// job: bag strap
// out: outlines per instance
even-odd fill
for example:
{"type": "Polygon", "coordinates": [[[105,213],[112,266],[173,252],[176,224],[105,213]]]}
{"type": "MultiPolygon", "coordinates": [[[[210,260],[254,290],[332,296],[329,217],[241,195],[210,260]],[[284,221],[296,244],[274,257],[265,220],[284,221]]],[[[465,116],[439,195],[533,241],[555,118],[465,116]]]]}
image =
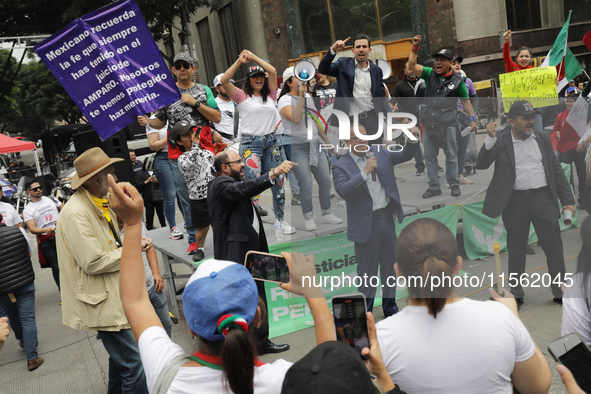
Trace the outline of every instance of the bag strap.
{"type": "Polygon", "coordinates": [[[234,126],[233,130],[234,138],[236,138],[238,134],[239,120],[239,110],[238,105],[234,104],[234,126]]]}
{"type": "Polygon", "coordinates": [[[178,372],[183,365],[190,361],[190,357],[185,354],[183,354],[173,359],[173,360],[161,371],[151,392],[153,394],[166,394],[178,372]]]}

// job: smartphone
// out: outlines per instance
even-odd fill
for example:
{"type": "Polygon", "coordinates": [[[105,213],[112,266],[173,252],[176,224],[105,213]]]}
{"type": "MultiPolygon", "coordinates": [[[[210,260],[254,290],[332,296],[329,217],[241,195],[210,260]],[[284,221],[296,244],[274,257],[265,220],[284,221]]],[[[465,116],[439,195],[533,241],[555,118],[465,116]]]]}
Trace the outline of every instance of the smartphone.
{"type": "Polygon", "coordinates": [[[365,360],[361,353],[362,349],[369,346],[369,331],[367,321],[367,312],[365,296],[361,293],[357,292],[352,294],[338,295],[334,296],[331,301],[336,333],[336,340],[344,342],[350,346],[365,360]]]}
{"type": "Polygon", "coordinates": [[[548,345],[548,349],[555,359],[567,367],[572,373],[577,383],[584,392],[591,393],[591,351],[576,333],[572,333],[552,342],[548,345]]]}
{"type": "Polygon", "coordinates": [[[245,266],[249,271],[255,280],[266,281],[280,283],[288,283],[290,280],[290,274],[286,259],[279,255],[275,255],[267,253],[254,251],[249,251],[246,255],[245,262],[245,266]]]}

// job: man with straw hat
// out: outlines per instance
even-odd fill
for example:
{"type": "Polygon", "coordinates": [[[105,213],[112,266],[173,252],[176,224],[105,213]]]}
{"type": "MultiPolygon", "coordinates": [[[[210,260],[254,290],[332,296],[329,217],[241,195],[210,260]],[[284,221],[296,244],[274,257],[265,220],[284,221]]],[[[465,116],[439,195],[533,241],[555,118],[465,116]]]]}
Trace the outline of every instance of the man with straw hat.
{"type": "Polygon", "coordinates": [[[137,343],[131,331],[121,303],[119,288],[119,275],[122,244],[118,235],[116,215],[109,207],[107,196],[109,188],[107,175],[114,173],[113,163],[124,160],[117,158],[109,158],[99,147],[88,149],[74,161],[76,172],[70,185],[76,192],[62,209],[56,231],[57,249],[60,272],[63,324],[78,330],[97,331],[109,355],[109,375],[108,392],[137,393],[147,393],[146,381],[137,343]]]}

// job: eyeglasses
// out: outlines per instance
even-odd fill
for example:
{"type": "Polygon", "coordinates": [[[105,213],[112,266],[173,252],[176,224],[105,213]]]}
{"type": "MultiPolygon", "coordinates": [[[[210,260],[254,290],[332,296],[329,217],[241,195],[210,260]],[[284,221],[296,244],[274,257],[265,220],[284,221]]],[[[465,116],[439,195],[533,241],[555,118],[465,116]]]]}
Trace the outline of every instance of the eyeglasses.
{"type": "Polygon", "coordinates": [[[237,160],[223,163],[224,164],[233,164],[238,163],[243,161],[240,159],[237,160]]]}
{"type": "Polygon", "coordinates": [[[37,187],[29,189],[31,191],[35,192],[42,189],[41,187],[37,187]]]}
{"type": "Polygon", "coordinates": [[[192,66],[185,62],[178,62],[180,63],[176,63],[174,66],[176,70],[181,70],[181,68],[189,70],[188,69],[192,68],[190,67],[192,66]]]}

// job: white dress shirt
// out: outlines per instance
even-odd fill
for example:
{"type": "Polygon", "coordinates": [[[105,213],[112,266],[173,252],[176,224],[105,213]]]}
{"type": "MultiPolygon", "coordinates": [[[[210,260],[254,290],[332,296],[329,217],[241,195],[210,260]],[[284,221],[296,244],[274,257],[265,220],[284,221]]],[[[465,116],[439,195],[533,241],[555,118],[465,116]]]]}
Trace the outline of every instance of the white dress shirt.
{"type": "MultiPolygon", "coordinates": [[[[515,139],[511,132],[515,158],[515,165],[516,177],[513,190],[524,190],[541,188],[548,185],[547,177],[545,173],[542,155],[536,139],[535,133],[523,141],[515,139]]],[[[485,139],[485,149],[490,150],[496,142],[497,138],[492,138],[487,135],[485,139]]]]}
{"type": "Polygon", "coordinates": [[[376,176],[376,180],[374,182],[372,176],[367,174],[363,171],[368,159],[367,154],[361,157],[351,154],[351,156],[361,171],[362,176],[367,185],[372,199],[373,205],[373,211],[386,207],[391,201],[391,197],[387,193],[385,188],[380,181],[379,177],[376,176]]]}

